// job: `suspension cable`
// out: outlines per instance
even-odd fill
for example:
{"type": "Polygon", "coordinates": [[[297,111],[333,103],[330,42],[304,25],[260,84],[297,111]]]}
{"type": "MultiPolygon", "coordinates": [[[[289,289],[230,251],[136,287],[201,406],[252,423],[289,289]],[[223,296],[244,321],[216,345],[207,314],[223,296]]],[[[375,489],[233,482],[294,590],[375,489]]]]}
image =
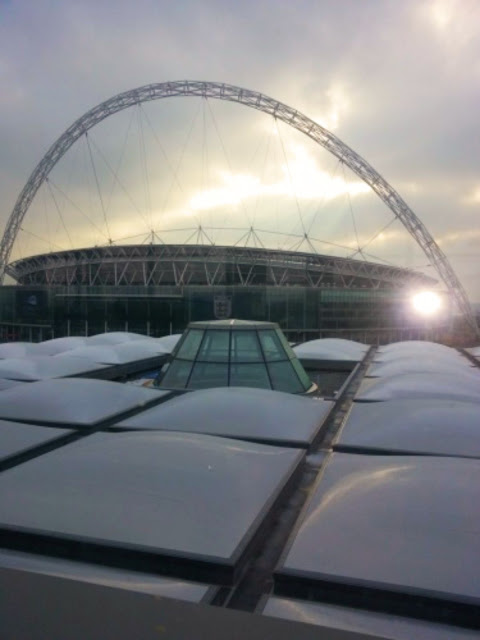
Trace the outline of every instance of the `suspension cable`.
{"type": "MultiPolygon", "coordinates": [[[[92,139],[92,144],[107,168],[111,173],[113,177],[116,182],[120,187],[128,199],[130,203],[136,211],[142,218],[146,226],[148,231],[150,231],[150,226],[148,221],[144,213],[136,204],[127,189],[118,177],[117,173],[116,173],[99,147],[95,143],[92,139]]],[[[104,232],[101,234],[105,236],[104,232]]]]}
{"type": "Polygon", "coordinates": [[[357,247],[358,252],[363,258],[362,249],[360,248],[359,239],[356,222],[354,214],[349,190],[347,186],[347,183],[345,171],[345,163],[341,162],[344,184],[346,189],[347,199],[351,216],[357,247]]]}
{"type": "Polygon", "coordinates": [[[63,227],[69,242],[73,250],[73,243],[64,220],[64,218],[58,204],[51,186],[49,178],[48,177],[44,180],[48,188],[58,214],[63,227]]]}
{"type": "Polygon", "coordinates": [[[111,236],[109,228],[102,196],[99,182],[96,169],[90,144],[88,132],[85,132],[85,136],[89,153],[90,158],[97,189],[98,194],[103,215],[108,237],[110,245],[112,243],[111,236]]]}

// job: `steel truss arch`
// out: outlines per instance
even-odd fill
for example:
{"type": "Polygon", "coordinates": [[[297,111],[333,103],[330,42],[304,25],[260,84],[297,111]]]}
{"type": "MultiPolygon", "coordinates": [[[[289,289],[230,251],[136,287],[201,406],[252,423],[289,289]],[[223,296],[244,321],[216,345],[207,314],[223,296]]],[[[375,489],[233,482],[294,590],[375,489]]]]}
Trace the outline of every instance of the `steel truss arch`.
{"type": "Polygon", "coordinates": [[[36,167],[21,192],[7,223],[0,247],[0,285],[4,282],[5,271],[13,245],[25,215],[36,193],[55,165],[72,145],[91,128],[109,116],[127,108],[141,103],[169,97],[191,96],[217,99],[241,104],[259,110],[280,120],[312,139],[345,164],[373,190],[401,222],[423,251],[447,288],[451,297],[475,334],[480,332],[466,292],[445,255],[425,226],[403,199],[373,167],[332,133],[292,107],[258,92],[223,83],[185,80],[147,85],[121,93],[101,103],[87,112],[73,123],[53,144],[36,167]]]}

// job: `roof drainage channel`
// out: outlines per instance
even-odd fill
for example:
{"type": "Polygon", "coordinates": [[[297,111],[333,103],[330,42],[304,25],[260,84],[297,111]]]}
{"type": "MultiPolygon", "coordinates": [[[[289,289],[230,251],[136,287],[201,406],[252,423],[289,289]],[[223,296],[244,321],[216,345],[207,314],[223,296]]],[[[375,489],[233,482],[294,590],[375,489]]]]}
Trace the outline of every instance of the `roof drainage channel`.
{"type": "Polygon", "coordinates": [[[317,478],[323,467],[323,452],[327,439],[330,443],[343,422],[365,373],[374,356],[376,348],[372,346],[349,379],[349,384],[342,389],[342,393],[321,429],[302,466],[301,471],[296,478],[287,501],[280,505],[271,519],[269,527],[265,527],[263,533],[264,543],[259,549],[240,581],[235,587],[219,590],[212,604],[234,609],[252,612],[256,611],[263,597],[272,590],[274,582],[274,572],[289,537],[316,483],[317,478]]]}

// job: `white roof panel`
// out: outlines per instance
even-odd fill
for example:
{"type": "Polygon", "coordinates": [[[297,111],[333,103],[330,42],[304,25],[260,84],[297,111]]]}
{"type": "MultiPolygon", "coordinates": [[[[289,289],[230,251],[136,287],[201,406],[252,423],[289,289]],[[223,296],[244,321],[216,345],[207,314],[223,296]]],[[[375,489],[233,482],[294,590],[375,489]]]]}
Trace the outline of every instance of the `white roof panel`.
{"type": "Polygon", "coordinates": [[[165,392],[112,382],[90,379],[57,379],[36,382],[22,385],[3,391],[0,395],[0,418],[56,424],[93,425],[132,409],[140,408],[160,398],[165,392]]]}
{"type": "Polygon", "coordinates": [[[267,602],[263,614],[269,616],[322,626],[328,628],[355,632],[395,640],[478,640],[478,631],[445,625],[422,620],[403,617],[380,612],[349,608],[331,604],[312,602],[307,602],[277,597],[270,597],[267,602]]]}
{"type": "Polygon", "coordinates": [[[461,354],[453,349],[447,352],[428,352],[421,351],[417,352],[398,352],[376,353],[373,360],[376,363],[409,362],[420,360],[430,363],[437,363],[439,368],[450,365],[466,364],[470,364],[468,360],[461,354]]]}
{"type": "Polygon", "coordinates": [[[354,361],[361,361],[367,351],[370,347],[361,343],[343,339],[330,338],[308,341],[292,348],[299,359],[327,360],[354,361]]]}
{"type": "Polygon", "coordinates": [[[23,452],[31,448],[51,441],[72,432],[68,430],[31,425],[0,420],[0,462],[9,457],[23,452]]]}
{"type": "Polygon", "coordinates": [[[35,555],[14,551],[0,550],[0,567],[53,576],[137,592],[178,599],[193,602],[203,602],[209,589],[208,585],[169,578],[144,573],[61,559],[35,555]]]}
{"type": "Polygon", "coordinates": [[[95,362],[100,363],[113,365],[118,364],[123,364],[151,358],[168,353],[154,340],[134,340],[124,343],[108,345],[93,345],[81,346],[70,351],[58,354],[58,357],[80,357],[87,358],[95,362]]]}
{"type": "Polygon", "coordinates": [[[304,456],[295,450],[193,434],[150,433],[98,433],[19,465],[1,476],[0,523],[5,526],[49,533],[85,541],[97,541],[108,545],[121,546],[217,562],[235,562],[258,527],[266,512],[304,456]]]}
{"type": "Polygon", "coordinates": [[[398,399],[409,399],[424,398],[480,402],[480,380],[472,375],[460,375],[456,373],[414,373],[388,376],[381,378],[364,379],[355,397],[355,401],[382,401],[398,399]]]}
{"type": "Polygon", "coordinates": [[[152,429],[204,433],[242,439],[282,442],[289,445],[294,443],[306,446],[310,444],[331,410],[334,403],[312,398],[308,398],[270,390],[239,387],[225,387],[194,391],[177,397],[125,420],[117,425],[129,429],[152,429]]]}
{"type": "Polygon", "coordinates": [[[87,337],[70,336],[72,337],[65,337],[57,338],[41,342],[37,346],[37,355],[54,355],[77,348],[77,347],[85,345],[87,341],[87,337]]]}
{"type": "Polygon", "coordinates": [[[0,378],[0,391],[1,391],[12,388],[19,385],[25,384],[26,383],[18,380],[15,380],[0,378]]]}
{"type": "Polygon", "coordinates": [[[480,604],[480,582],[477,577],[480,558],[480,510],[472,506],[478,504],[478,488],[480,481],[480,460],[447,457],[371,456],[334,453],[330,458],[309,503],[296,535],[279,572],[294,578],[331,580],[349,584],[359,584],[376,588],[480,604]]]}
{"type": "Polygon", "coordinates": [[[371,403],[354,403],[344,425],[336,439],[335,448],[363,449],[390,452],[418,454],[426,453],[430,454],[475,457],[480,457],[480,408],[478,403],[443,400],[420,399],[412,400],[406,399],[371,403]]]}
{"type": "Polygon", "coordinates": [[[182,336],[184,334],[174,334],[163,336],[157,339],[162,348],[166,350],[167,352],[171,353],[182,336]]]}
{"type": "Polygon", "coordinates": [[[69,352],[62,357],[42,356],[36,356],[21,358],[11,358],[0,360],[0,377],[3,378],[24,381],[33,381],[54,378],[60,378],[94,371],[104,368],[101,364],[95,362],[91,359],[71,356],[69,354],[73,352],[69,352]]]}
{"type": "Polygon", "coordinates": [[[123,332],[119,331],[117,332],[110,332],[99,334],[92,336],[88,337],[88,345],[109,345],[120,344],[131,341],[136,340],[145,340],[147,336],[140,334],[129,332],[123,332]]]}
{"type": "Polygon", "coordinates": [[[402,341],[382,346],[378,348],[377,353],[386,354],[410,354],[425,353],[441,355],[458,354],[458,353],[454,348],[441,344],[428,341],[415,340],[411,341],[402,341]]]}
{"type": "Polygon", "coordinates": [[[0,359],[9,358],[22,358],[28,356],[32,356],[37,355],[38,351],[38,345],[34,343],[20,342],[14,342],[12,343],[4,343],[0,344],[0,359]]]}
{"type": "Polygon", "coordinates": [[[367,377],[382,377],[413,373],[434,373],[438,372],[447,373],[451,373],[454,375],[461,375],[465,374],[480,377],[480,371],[465,359],[461,360],[441,360],[411,357],[413,358],[406,358],[396,359],[389,362],[379,363],[374,363],[368,368],[367,377]]]}

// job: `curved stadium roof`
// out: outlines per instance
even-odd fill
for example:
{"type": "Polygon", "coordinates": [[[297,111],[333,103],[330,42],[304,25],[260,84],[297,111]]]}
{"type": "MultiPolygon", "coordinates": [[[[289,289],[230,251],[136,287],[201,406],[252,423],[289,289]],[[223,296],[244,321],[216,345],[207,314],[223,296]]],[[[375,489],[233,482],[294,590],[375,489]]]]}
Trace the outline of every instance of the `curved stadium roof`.
{"type": "Polygon", "coordinates": [[[399,267],[327,255],[278,250],[227,246],[181,245],[145,245],[114,245],[103,247],[94,247],[37,255],[15,261],[7,266],[7,273],[20,284],[37,285],[84,285],[88,286],[103,285],[123,286],[128,285],[185,286],[189,285],[286,286],[357,288],[401,288],[405,286],[417,286],[430,287],[437,281],[421,273],[399,267]]]}

